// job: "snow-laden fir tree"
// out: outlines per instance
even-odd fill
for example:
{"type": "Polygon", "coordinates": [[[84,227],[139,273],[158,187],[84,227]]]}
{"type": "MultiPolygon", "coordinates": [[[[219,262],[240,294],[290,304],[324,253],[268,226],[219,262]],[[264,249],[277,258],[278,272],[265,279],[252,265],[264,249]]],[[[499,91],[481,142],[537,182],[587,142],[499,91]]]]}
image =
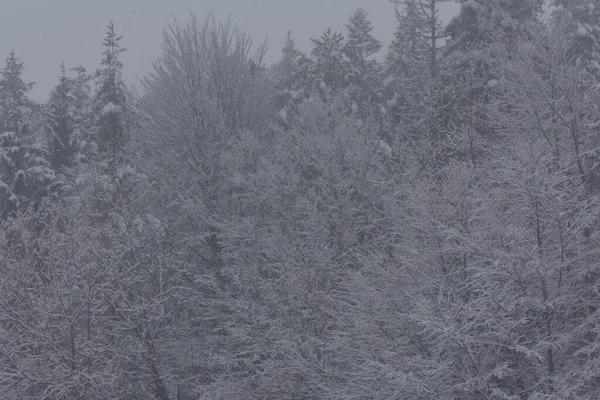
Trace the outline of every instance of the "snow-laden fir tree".
{"type": "Polygon", "coordinates": [[[399,24],[399,29],[396,33],[396,37],[392,48],[394,53],[415,59],[421,63],[425,63],[432,79],[434,79],[438,71],[438,60],[440,52],[444,45],[443,39],[447,36],[443,31],[443,26],[439,15],[440,9],[440,4],[449,0],[389,0],[395,5],[399,24]],[[399,12],[398,6],[404,6],[403,12],[399,12]]]}
{"type": "Polygon", "coordinates": [[[372,36],[373,24],[369,21],[367,12],[362,8],[358,8],[352,15],[346,27],[348,29],[347,44],[352,58],[358,61],[367,62],[369,58],[375,54],[380,50],[382,45],[381,42],[372,36]]]}
{"type": "Polygon", "coordinates": [[[473,164],[479,164],[484,157],[485,149],[490,145],[486,143],[494,137],[493,129],[484,112],[485,105],[493,101],[498,80],[493,68],[505,58],[504,53],[512,51],[516,43],[531,38],[532,31],[539,28],[538,16],[541,4],[539,0],[513,1],[476,1],[462,1],[460,11],[444,30],[448,37],[447,44],[444,54],[445,67],[441,72],[443,81],[451,94],[452,101],[447,105],[453,120],[463,138],[463,145],[459,153],[473,164]]]}
{"type": "Polygon", "coordinates": [[[319,38],[311,39],[313,46],[310,57],[302,59],[301,70],[304,93],[307,98],[312,92],[317,92],[324,96],[330,91],[336,93],[348,87],[350,81],[351,71],[351,65],[348,57],[346,44],[344,36],[338,32],[333,32],[328,28],[319,38]]]}
{"type": "Polygon", "coordinates": [[[299,73],[301,60],[305,57],[297,47],[289,30],[284,41],[284,45],[281,51],[281,58],[274,68],[277,81],[275,99],[275,105],[279,113],[279,119],[281,123],[287,126],[293,114],[297,111],[297,107],[301,100],[301,94],[300,77],[299,73]]]}
{"type": "Polygon", "coordinates": [[[22,76],[24,69],[23,63],[12,51],[6,60],[6,65],[0,72],[0,119],[2,127],[0,134],[0,218],[4,219],[12,213],[27,206],[30,202],[39,200],[45,193],[49,186],[55,179],[46,159],[46,150],[37,140],[31,127],[32,102],[28,99],[27,94],[32,85],[24,82],[22,76]]]}
{"type": "Polygon", "coordinates": [[[92,78],[84,67],[78,66],[70,69],[77,75],[70,77],[70,95],[74,112],[75,122],[75,128],[73,133],[76,153],[74,163],[79,164],[88,162],[96,157],[98,153],[97,143],[94,139],[94,115],[92,105],[92,92],[90,84],[92,78]]]}
{"type": "Polygon", "coordinates": [[[281,57],[277,65],[278,79],[281,84],[286,84],[290,86],[298,71],[299,65],[299,61],[302,56],[302,54],[296,46],[295,41],[292,37],[291,31],[288,32],[284,41],[284,45],[281,51],[281,57]]]}
{"type": "Polygon", "coordinates": [[[30,133],[30,122],[29,118],[31,111],[31,102],[27,97],[27,92],[34,86],[24,82],[22,76],[24,69],[23,62],[15,56],[14,49],[6,59],[6,64],[0,73],[0,120],[2,124],[3,131],[10,131],[20,135],[26,135],[30,133]]]}
{"type": "Polygon", "coordinates": [[[542,0],[462,0],[459,14],[451,21],[445,31],[450,37],[450,48],[460,47],[463,51],[473,49],[481,50],[493,44],[500,44],[513,45],[527,36],[527,32],[538,18],[543,2],[542,0]]]}
{"type": "Polygon", "coordinates": [[[351,69],[350,82],[352,86],[351,91],[351,97],[362,116],[366,116],[369,109],[377,107],[380,100],[382,85],[378,63],[373,57],[380,50],[382,46],[381,42],[372,36],[373,24],[369,21],[367,12],[362,8],[358,8],[352,15],[346,27],[348,31],[346,45],[346,52],[350,61],[351,69]]]}
{"type": "Polygon", "coordinates": [[[103,58],[101,62],[102,67],[98,72],[96,80],[96,90],[93,100],[93,108],[95,115],[95,137],[100,159],[105,162],[110,174],[113,178],[119,163],[123,161],[125,146],[128,140],[133,121],[133,112],[128,103],[128,98],[125,85],[122,76],[122,69],[123,65],[119,58],[121,53],[126,50],[119,45],[122,37],[115,34],[113,22],[109,26],[103,43],[104,47],[103,58]]]}
{"type": "Polygon", "coordinates": [[[73,92],[74,87],[72,79],[67,76],[64,64],[60,66],[61,74],[58,84],[51,94],[46,115],[45,128],[46,137],[48,141],[48,147],[50,164],[53,169],[58,170],[65,167],[69,167],[72,163],[75,152],[75,125],[76,111],[74,107],[75,98],[73,92]]]}
{"type": "Polygon", "coordinates": [[[423,171],[431,173],[450,159],[456,147],[456,124],[452,121],[449,106],[455,101],[443,80],[446,64],[442,56],[444,51],[446,34],[440,16],[440,5],[444,0],[394,0],[398,22],[398,28],[387,58],[386,95],[386,110],[389,114],[396,139],[396,145],[410,148],[410,157],[422,166],[423,171]]]}

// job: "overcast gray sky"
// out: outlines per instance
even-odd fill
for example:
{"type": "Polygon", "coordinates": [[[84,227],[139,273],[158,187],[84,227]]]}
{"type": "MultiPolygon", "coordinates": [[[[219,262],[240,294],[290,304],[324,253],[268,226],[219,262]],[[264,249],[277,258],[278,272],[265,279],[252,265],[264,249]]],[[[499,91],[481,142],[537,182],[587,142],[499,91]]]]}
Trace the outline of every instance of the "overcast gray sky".
{"type": "MultiPolygon", "coordinates": [[[[2,0],[2,9],[0,15],[0,61],[4,66],[4,59],[12,48],[25,63],[25,79],[38,82],[31,95],[34,100],[45,101],[59,74],[59,65],[64,61],[67,67],[82,65],[91,71],[99,66],[106,25],[113,19],[118,34],[123,35],[122,44],[128,50],[123,54],[124,72],[128,84],[137,84],[139,79],[149,67],[149,60],[159,55],[162,31],[166,21],[174,16],[184,20],[190,11],[203,18],[212,8],[218,20],[224,20],[230,15],[237,26],[247,31],[257,44],[267,38],[270,49],[267,58],[268,64],[277,61],[286,31],[291,30],[298,46],[306,52],[310,49],[310,39],[318,36],[327,28],[345,33],[344,25],[353,11],[360,6],[366,9],[375,27],[374,35],[387,46],[391,40],[395,26],[394,7],[388,0],[2,0]]],[[[449,20],[459,7],[452,1],[444,4],[443,18],[449,20]]]]}

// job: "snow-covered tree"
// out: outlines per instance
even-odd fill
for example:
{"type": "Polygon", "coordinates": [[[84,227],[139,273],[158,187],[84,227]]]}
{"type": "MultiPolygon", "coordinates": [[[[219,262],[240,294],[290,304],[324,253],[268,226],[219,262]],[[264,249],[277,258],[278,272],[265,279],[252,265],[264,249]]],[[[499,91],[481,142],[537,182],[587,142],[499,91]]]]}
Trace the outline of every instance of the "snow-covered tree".
{"type": "Polygon", "coordinates": [[[112,176],[116,173],[117,165],[123,161],[124,151],[134,119],[132,109],[128,102],[128,98],[122,76],[122,64],[118,57],[124,50],[119,43],[122,38],[115,33],[113,22],[109,25],[103,44],[105,49],[101,63],[103,67],[98,71],[96,81],[96,90],[93,100],[93,108],[95,115],[95,139],[100,157],[107,162],[107,166],[112,176]]]}
{"type": "Polygon", "coordinates": [[[348,30],[346,45],[346,52],[350,60],[351,70],[350,83],[352,86],[350,90],[352,98],[359,110],[358,111],[364,116],[368,115],[371,110],[378,110],[380,105],[382,85],[378,62],[372,57],[380,50],[382,46],[381,42],[374,38],[371,33],[373,28],[372,24],[368,19],[368,15],[364,9],[359,8],[352,15],[346,27],[348,30]]]}
{"type": "Polygon", "coordinates": [[[75,123],[73,135],[76,153],[74,161],[77,164],[88,162],[94,159],[98,154],[97,142],[94,139],[94,117],[92,100],[93,100],[91,87],[89,83],[93,79],[81,65],[70,69],[77,75],[70,77],[70,94],[72,101],[72,105],[74,112],[74,121],[75,123]]]}
{"type": "Polygon", "coordinates": [[[442,80],[451,93],[452,102],[448,106],[449,112],[462,137],[463,149],[460,153],[463,158],[469,159],[472,164],[478,164],[486,157],[485,152],[495,135],[484,111],[486,106],[494,97],[494,87],[497,83],[497,77],[494,73],[494,67],[508,57],[517,43],[531,39],[534,31],[540,27],[538,17],[541,10],[541,2],[537,0],[530,1],[462,1],[460,12],[445,29],[445,33],[449,35],[444,55],[445,67],[442,71],[442,80]]]}
{"type": "MultiPolygon", "coordinates": [[[[249,368],[259,368],[260,373],[236,381],[229,398],[245,398],[251,393],[256,398],[291,398],[295,396],[338,399],[347,398],[359,360],[352,349],[361,347],[363,338],[353,336],[351,315],[346,313],[351,298],[346,287],[348,273],[362,269],[361,257],[384,246],[386,226],[380,203],[386,188],[376,182],[381,165],[376,134],[378,127],[374,121],[363,121],[350,112],[351,104],[343,92],[325,101],[316,93],[299,106],[298,117],[289,128],[277,135],[268,153],[261,155],[257,141],[252,147],[259,156],[254,172],[243,174],[251,168],[240,168],[238,198],[246,204],[245,210],[254,210],[227,225],[232,235],[228,235],[222,254],[232,264],[246,266],[236,273],[242,288],[253,305],[254,319],[245,318],[238,323],[236,333],[248,332],[246,342],[254,344],[255,361],[249,368]]],[[[210,397],[225,398],[216,386],[210,397]]]]}
{"type": "Polygon", "coordinates": [[[600,9],[594,0],[577,0],[573,1],[557,0],[553,0],[553,4],[560,10],[564,10],[571,16],[573,27],[576,37],[577,45],[576,50],[584,63],[588,73],[595,77],[597,86],[600,79],[600,9]]]}
{"type": "Polygon", "coordinates": [[[382,45],[380,41],[374,38],[371,33],[373,28],[372,24],[368,19],[368,15],[363,8],[358,8],[352,15],[346,27],[348,29],[347,44],[352,57],[357,59],[355,61],[365,62],[380,50],[382,45]]]}
{"type": "Polygon", "coordinates": [[[394,145],[399,149],[409,144],[411,154],[421,165],[424,171],[431,173],[444,164],[453,156],[457,148],[456,125],[451,116],[451,106],[455,100],[444,79],[446,65],[442,56],[445,48],[445,34],[439,14],[440,0],[420,0],[418,1],[394,1],[398,23],[398,28],[386,61],[386,111],[389,115],[394,145]]]}
{"type": "Polygon", "coordinates": [[[31,102],[27,97],[27,93],[33,85],[25,83],[22,76],[24,69],[23,63],[20,59],[16,57],[13,50],[6,59],[6,63],[1,72],[0,89],[0,119],[2,123],[3,131],[10,131],[20,135],[25,136],[30,133],[30,123],[29,119],[31,112],[31,102]]]}
{"type": "Polygon", "coordinates": [[[164,40],[163,53],[154,64],[153,70],[144,81],[145,96],[142,103],[149,121],[144,127],[153,154],[164,168],[163,173],[181,192],[193,189],[210,214],[218,211],[222,198],[223,167],[221,154],[230,141],[246,130],[268,134],[268,121],[272,115],[272,85],[262,67],[262,59],[265,49],[263,45],[259,47],[255,56],[251,54],[252,43],[246,34],[240,31],[229,21],[217,24],[211,14],[202,24],[194,15],[186,24],[175,21],[163,32],[164,40]]]}
{"type": "Polygon", "coordinates": [[[426,66],[432,80],[434,80],[438,72],[438,61],[440,53],[440,49],[445,45],[443,39],[448,36],[444,32],[439,13],[439,4],[449,0],[390,0],[396,7],[399,26],[392,47],[392,53],[402,57],[410,57],[426,66]],[[402,13],[398,11],[399,6],[404,6],[402,13]]]}
{"type": "Polygon", "coordinates": [[[9,215],[21,208],[25,208],[31,202],[36,203],[46,192],[49,186],[55,179],[53,172],[48,168],[49,164],[46,160],[46,151],[32,131],[30,116],[32,103],[27,97],[27,93],[31,86],[23,81],[22,75],[24,68],[22,63],[12,51],[6,61],[6,65],[0,72],[0,120],[4,129],[0,134],[0,218],[4,219],[9,215]]]}
{"type": "Polygon", "coordinates": [[[281,58],[274,68],[274,73],[277,82],[276,85],[275,105],[278,110],[280,123],[287,125],[297,111],[297,105],[301,102],[302,98],[300,76],[299,74],[301,61],[305,56],[297,48],[290,32],[288,32],[281,53],[281,58]]]}
{"type": "Polygon", "coordinates": [[[244,267],[241,258],[232,261],[232,254],[237,254],[237,242],[245,232],[239,230],[251,221],[258,205],[248,203],[255,190],[247,191],[263,156],[269,151],[270,119],[273,115],[273,85],[261,62],[265,49],[263,45],[252,55],[252,43],[246,34],[236,28],[230,21],[218,24],[211,14],[203,23],[193,16],[185,24],[174,20],[163,33],[163,52],[144,81],[145,94],[142,103],[147,119],[137,134],[144,140],[145,153],[152,158],[155,168],[150,177],[164,185],[174,197],[185,199],[174,228],[187,244],[178,257],[186,268],[191,291],[184,305],[186,317],[181,326],[181,345],[171,347],[172,353],[178,355],[179,361],[174,360],[173,373],[181,376],[181,392],[192,398],[243,398],[241,387],[259,376],[262,363],[261,346],[254,329],[260,329],[258,310],[246,315],[243,311],[253,307],[248,299],[251,288],[243,276],[254,272],[244,267]],[[231,391],[236,391],[238,397],[232,397],[231,391]]]}
{"type": "Polygon", "coordinates": [[[76,149],[75,137],[76,111],[74,107],[75,100],[73,92],[74,87],[73,82],[66,74],[64,63],[61,67],[61,75],[59,78],[59,82],[51,94],[49,102],[45,125],[46,135],[48,142],[48,147],[50,164],[53,169],[58,170],[65,167],[69,167],[73,161],[76,149]]]}
{"type": "Polygon", "coordinates": [[[289,30],[284,41],[284,45],[281,51],[281,57],[277,65],[278,81],[282,84],[291,87],[294,79],[295,79],[298,72],[300,58],[302,57],[302,53],[297,48],[295,42],[289,30]]]}
{"type": "Polygon", "coordinates": [[[327,29],[319,38],[311,39],[313,46],[309,57],[302,59],[301,68],[301,77],[306,98],[312,93],[321,93],[324,97],[328,90],[336,94],[349,86],[351,74],[351,66],[347,51],[346,42],[344,36],[340,33],[327,29]]]}

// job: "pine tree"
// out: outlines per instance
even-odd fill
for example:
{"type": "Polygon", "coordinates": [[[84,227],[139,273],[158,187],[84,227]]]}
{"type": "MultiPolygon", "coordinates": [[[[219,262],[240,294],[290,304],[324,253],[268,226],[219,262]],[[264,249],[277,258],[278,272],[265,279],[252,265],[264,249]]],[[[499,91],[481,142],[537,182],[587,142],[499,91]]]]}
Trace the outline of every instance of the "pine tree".
{"type": "Polygon", "coordinates": [[[468,143],[465,153],[473,164],[478,163],[483,157],[483,153],[488,141],[494,137],[490,121],[485,115],[484,108],[494,99],[498,76],[495,70],[516,49],[517,44],[530,39],[539,26],[538,15],[541,10],[541,2],[537,0],[483,1],[462,1],[460,12],[444,30],[449,36],[444,56],[447,67],[444,72],[443,79],[455,99],[450,106],[454,120],[468,143]]]}
{"type": "Polygon", "coordinates": [[[122,64],[118,56],[125,51],[120,44],[121,36],[116,35],[112,21],[108,28],[104,42],[104,56],[101,63],[103,67],[98,73],[96,84],[96,91],[93,101],[93,107],[95,115],[95,136],[100,158],[107,162],[109,172],[113,178],[118,164],[123,160],[125,146],[128,141],[129,131],[133,122],[132,110],[127,102],[127,95],[122,76],[122,64]]]}
{"type": "Polygon", "coordinates": [[[396,9],[399,26],[393,46],[396,53],[401,53],[414,59],[427,66],[431,80],[434,80],[438,72],[438,61],[440,53],[444,46],[443,40],[448,36],[444,33],[439,15],[439,4],[449,0],[390,0],[396,5],[396,9]],[[404,12],[400,13],[398,10],[398,5],[404,5],[404,12]]]}
{"type": "Polygon", "coordinates": [[[543,0],[475,0],[471,1],[462,1],[459,15],[452,20],[444,31],[449,37],[449,51],[483,50],[493,45],[502,45],[512,48],[522,39],[529,36],[528,32],[538,19],[543,0]]]}
{"type": "Polygon", "coordinates": [[[298,71],[300,58],[302,57],[302,53],[297,48],[295,42],[291,35],[291,31],[288,32],[284,41],[284,46],[281,52],[281,58],[277,65],[278,77],[280,82],[287,86],[290,86],[298,71]]]}
{"type": "Polygon", "coordinates": [[[57,170],[71,165],[75,152],[75,145],[74,140],[76,111],[74,107],[75,100],[73,92],[74,87],[73,80],[66,75],[66,70],[64,64],[60,65],[61,73],[58,84],[51,94],[45,124],[45,131],[49,142],[48,147],[50,155],[50,164],[53,169],[57,170]]]}
{"type": "Polygon", "coordinates": [[[346,26],[348,30],[347,43],[350,55],[353,61],[363,63],[368,62],[369,58],[378,52],[382,46],[381,42],[373,37],[371,33],[373,29],[373,25],[368,19],[368,13],[362,8],[358,8],[352,15],[349,22],[346,26]]]}
{"type": "Polygon", "coordinates": [[[25,136],[30,133],[30,123],[29,119],[32,103],[27,99],[26,95],[33,85],[25,83],[22,78],[22,74],[24,70],[23,62],[15,56],[14,51],[11,51],[6,61],[6,65],[0,73],[0,120],[2,123],[3,131],[10,131],[20,136],[25,136]]]}
{"type": "Polygon", "coordinates": [[[85,163],[90,161],[96,157],[98,153],[97,145],[94,139],[94,116],[92,100],[92,93],[90,85],[92,78],[84,67],[80,66],[71,69],[76,75],[70,79],[71,88],[70,93],[74,115],[74,125],[73,140],[75,147],[75,153],[74,164],[80,164],[85,163]]]}
{"type": "Polygon", "coordinates": [[[290,114],[294,114],[301,99],[300,92],[300,62],[305,57],[297,48],[294,40],[291,36],[291,32],[288,31],[281,54],[280,60],[275,67],[275,71],[277,82],[276,86],[275,105],[279,112],[280,122],[287,125],[291,116],[290,114]]]}
{"type": "Polygon", "coordinates": [[[348,33],[346,47],[346,52],[350,61],[351,69],[350,81],[352,86],[351,92],[351,96],[361,115],[366,117],[370,108],[376,108],[380,100],[382,85],[378,62],[372,58],[382,47],[381,42],[374,38],[372,34],[373,27],[371,23],[368,19],[368,15],[363,8],[358,8],[352,15],[347,25],[348,33]]]}
{"type": "Polygon", "coordinates": [[[45,193],[49,184],[55,180],[53,172],[48,168],[49,164],[45,159],[46,151],[33,134],[30,121],[32,103],[27,97],[27,93],[33,85],[23,82],[22,75],[24,69],[23,62],[16,57],[13,50],[6,60],[6,65],[0,72],[0,119],[4,128],[0,135],[0,219],[4,219],[19,209],[25,207],[33,201],[34,205],[45,193]]]}
{"type": "Polygon", "coordinates": [[[453,101],[443,80],[445,65],[442,55],[445,48],[444,40],[447,35],[444,31],[442,22],[439,16],[439,6],[444,0],[394,0],[398,22],[398,28],[387,58],[387,83],[386,87],[387,111],[397,132],[397,146],[411,148],[411,157],[415,157],[424,170],[431,173],[447,162],[456,150],[455,136],[456,132],[449,108],[453,101]]]}
{"type": "Polygon", "coordinates": [[[329,90],[336,93],[348,87],[351,70],[350,63],[347,53],[347,49],[344,36],[340,33],[327,29],[318,39],[311,39],[313,47],[309,58],[303,59],[301,64],[304,92],[306,96],[313,92],[318,92],[324,95],[329,90]]]}
{"type": "Polygon", "coordinates": [[[391,45],[389,47],[386,61],[388,74],[395,75],[401,74],[413,69],[412,66],[418,61],[424,59],[425,48],[421,42],[417,39],[417,30],[415,25],[407,22],[415,18],[415,12],[412,7],[408,7],[402,12],[398,6],[395,6],[395,13],[397,25],[391,45]]]}

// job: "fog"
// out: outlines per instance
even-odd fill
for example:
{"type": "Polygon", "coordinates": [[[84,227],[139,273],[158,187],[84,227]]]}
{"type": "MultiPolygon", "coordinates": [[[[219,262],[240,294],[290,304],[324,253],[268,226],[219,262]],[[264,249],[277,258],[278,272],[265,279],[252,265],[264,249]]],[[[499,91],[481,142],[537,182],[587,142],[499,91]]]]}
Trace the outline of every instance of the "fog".
{"type": "MultiPolygon", "coordinates": [[[[123,56],[124,72],[127,83],[135,85],[150,65],[150,60],[159,54],[163,28],[171,18],[185,19],[190,12],[202,18],[213,10],[218,20],[224,20],[230,16],[235,24],[248,32],[256,44],[267,39],[269,47],[266,60],[270,64],[278,59],[282,42],[288,30],[292,32],[298,46],[303,51],[310,51],[310,39],[318,36],[328,28],[345,33],[345,25],[352,12],[359,7],[364,7],[374,25],[374,35],[387,46],[391,40],[396,23],[393,5],[387,0],[202,0],[105,0],[96,2],[76,0],[30,0],[21,2],[13,1],[5,2],[0,18],[0,57],[6,57],[12,48],[25,64],[25,78],[37,82],[30,95],[35,101],[46,102],[49,91],[56,83],[60,65],[63,61],[68,68],[82,64],[91,71],[98,67],[102,51],[102,41],[108,23],[113,20],[118,33],[123,36],[122,43],[127,50],[123,56]]],[[[452,2],[442,4],[442,18],[447,21],[458,11],[458,5],[452,2]]]]}

